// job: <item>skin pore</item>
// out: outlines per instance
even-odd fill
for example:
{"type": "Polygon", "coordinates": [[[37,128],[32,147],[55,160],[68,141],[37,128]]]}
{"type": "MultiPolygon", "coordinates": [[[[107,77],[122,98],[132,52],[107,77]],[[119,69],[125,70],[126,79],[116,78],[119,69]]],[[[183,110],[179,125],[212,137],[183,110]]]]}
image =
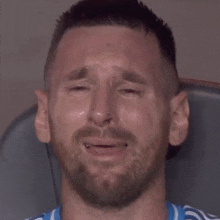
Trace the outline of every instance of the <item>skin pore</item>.
{"type": "Polygon", "coordinates": [[[126,27],[114,26],[98,26],[94,27],[82,27],[69,30],[63,37],[58,47],[56,57],[51,69],[50,87],[48,91],[44,92],[40,90],[36,91],[39,106],[35,124],[37,135],[42,142],[52,142],[54,152],[59,161],[62,173],[62,220],[81,219],[109,219],[162,220],[167,218],[167,213],[165,201],[165,183],[164,164],[168,143],[175,145],[179,144],[184,140],[187,133],[189,112],[186,92],[182,92],[175,96],[171,94],[167,96],[163,85],[166,79],[164,75],[164,61],[156,37],[152,34],[146,34],[142,31],[133,30],[126,27]]]}

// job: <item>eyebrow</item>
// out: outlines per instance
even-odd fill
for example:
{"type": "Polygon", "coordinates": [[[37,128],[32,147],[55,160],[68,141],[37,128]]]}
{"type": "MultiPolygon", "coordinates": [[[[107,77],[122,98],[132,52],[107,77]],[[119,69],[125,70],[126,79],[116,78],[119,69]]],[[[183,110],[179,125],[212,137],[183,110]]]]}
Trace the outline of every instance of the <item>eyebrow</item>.
{"type": "Polygon", "coordinates": [[[121,68],[116,67],[117,70],[122,71],[122,79],[130,82],[135,83],[146,85],[147,83],[147,79],[145,79],[145,78],[134,71],[125,70],[121,68]]]}
{"type": "Polygon", "coordinates": [[[78,80],[85,78],[88,76],[88,68],[84,67],[81,68],[77,69],[76,69],[72,71],[67,75],[66,79],[67,81],[78,80]]]}
{"type": "MultiPolygon", "coordinates": [[[[113,68],[117,71],[121,72],[122,76],[122,79],[126,81],[133,82],[131,83],[136,83],[145,85],[147,84],[147,80],[145,78],[134,71],[126,70],[122,68],[116,66],[113,68]]],[[[87,67],[81,67],[83,68],[75,69],[69,73],[66,77],[66,81],[79,80],[87,77],[89,73],[89,71],[87,67]]]]}

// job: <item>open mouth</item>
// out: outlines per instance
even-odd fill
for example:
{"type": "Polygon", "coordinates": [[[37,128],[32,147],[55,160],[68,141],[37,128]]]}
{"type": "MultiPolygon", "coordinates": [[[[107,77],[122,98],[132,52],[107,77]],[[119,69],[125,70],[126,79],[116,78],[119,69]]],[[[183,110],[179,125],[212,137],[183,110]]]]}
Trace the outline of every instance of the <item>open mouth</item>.
{"type": "Polygon", "coordinates": [[[93,148],[91,147],[104,148],[117,148],[122,147],[126,147],[129,145],[127,143],[123,143],[110,145],[104,144],[98,144],[84,143],[85,147],[88,149],[93,148]]]}
{"type": "Polygon", "coordinates": [[[106,144],[100,143],[96,143],[96,144],[88,142],[85,142],[84,145],[88,153],[89,153],[95,156],[118,156],[125,152],[129,144],[120,142],[112,144],[114,143],[109,144],[105,143],[106,144]]]}

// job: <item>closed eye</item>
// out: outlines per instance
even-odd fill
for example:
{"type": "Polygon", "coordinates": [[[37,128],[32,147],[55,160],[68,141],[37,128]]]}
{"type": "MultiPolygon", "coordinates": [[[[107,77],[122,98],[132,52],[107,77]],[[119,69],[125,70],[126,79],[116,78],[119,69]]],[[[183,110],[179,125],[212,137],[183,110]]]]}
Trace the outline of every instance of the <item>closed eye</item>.
{"type": "Polygon", "coordinates": [[[77,86],[69,88],[69,91],[73,91],[78,92],[85,91],[89,90],[89,88],[84,86],[77,86]]]}
{"type": "Polygon", "coordinates": [[[121,89],[120,92],[125,95],[136,95],[140,96],[141,95],[141,91],[132,89],[121,89]]]}

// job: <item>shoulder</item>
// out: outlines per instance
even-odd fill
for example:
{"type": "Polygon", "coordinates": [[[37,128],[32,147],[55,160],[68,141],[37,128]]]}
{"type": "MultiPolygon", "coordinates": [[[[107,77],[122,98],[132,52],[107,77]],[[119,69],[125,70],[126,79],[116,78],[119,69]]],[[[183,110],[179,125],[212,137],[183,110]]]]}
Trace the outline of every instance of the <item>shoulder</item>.
{"type": "Polygon", "coordinates": [[[179,205],[173,204],[169,202],[167,202],[168,214],[169,218],[168,218],[169,220],[173,219],[178,220],[220,220],[220,218],[214,215],[208,214],[200,210],[194,208],[188,205],[179,205]]]}
{"type": "Polygon", "coordinates": [[[203,211],[196,209],[188,205],[184,205],[183,208],[183,209],[185,213],[185,220],[198,220],[196,219],[201,220],[199,219],[204,220],[220,220],[220,218],[214,215],[204,213],[203,211]]]}
{"type": "Polygon", "coordinates": [[[46,213],[43,213],[39,215],[26,219],[27,220],[60,220],[60,206],[57,207],[51,211],[46,213]]]}

